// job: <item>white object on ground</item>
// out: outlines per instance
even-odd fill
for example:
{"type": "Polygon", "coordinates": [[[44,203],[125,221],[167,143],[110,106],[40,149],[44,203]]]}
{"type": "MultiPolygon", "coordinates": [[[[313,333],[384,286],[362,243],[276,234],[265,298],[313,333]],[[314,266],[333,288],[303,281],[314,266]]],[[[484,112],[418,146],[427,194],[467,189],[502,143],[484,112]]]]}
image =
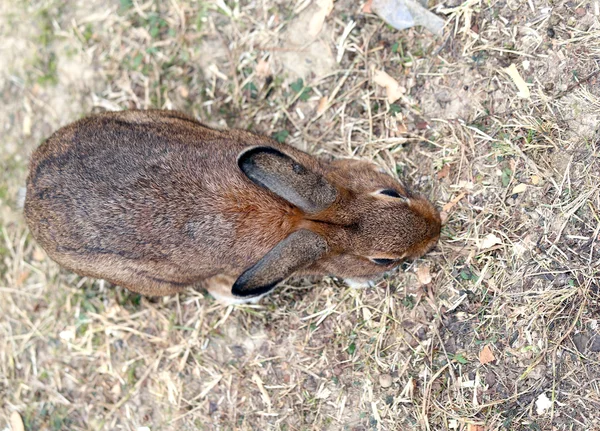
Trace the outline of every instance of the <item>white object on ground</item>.
{"type": "Polygon", "coordinates": [[[544,391],[543,393],[539,395],[535,403],[536,407],[536,411],[538,415],[542,415],[548,410],[552,407],[552,402],[548,397],[544,391]]]}
{"type": "Polygon", "coordinates": [[[373,0],[371,8],[378,15],[386,22],[398,30],[406,29],[418,25],[422,26],[434,34],[439,36],[442,32],[446,21],[434,14],[424,7],[417,0],[373,0]]]}
{"type": "Polygon", "coordinates": [[[528,85],[522,77],[514,63],[512,63],[508,68],[504,68],[503,71],[512,79],[518,90],[517,95],[519,98],[530,99],[530,93],[528,85]]]}
{"type": "Polygon", "coordinates": [[[344,279],[344,283],[349,287],[353,289],[365,289],[371,287],[372,287],[376,284],[372,281],[368,280],[344,279]]]}

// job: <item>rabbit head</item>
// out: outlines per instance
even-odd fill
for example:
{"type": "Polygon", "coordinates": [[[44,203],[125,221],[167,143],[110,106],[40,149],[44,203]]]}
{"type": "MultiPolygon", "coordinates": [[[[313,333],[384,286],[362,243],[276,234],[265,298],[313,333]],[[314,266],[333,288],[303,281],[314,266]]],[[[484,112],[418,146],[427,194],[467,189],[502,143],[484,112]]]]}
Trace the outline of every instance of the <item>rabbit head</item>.
{"type": "Polygon", "coordinates": [[[341,160],[330,163],[321,162],[297,150],[260,146],[246,150],[238,157],[238,165],[247,178],[257,185],[269,190],[291,205],[289,217],[293,220],[286,225],[292,226],[290,233],[260,260],[237,279],[232,291],[236,296],[254,296],[272,289],[276,284],[294,273],[321,275],[332,275],[345,278],[366,279],[390,270],[404,259],[419,257],[432,248],[439,239],[441,226],[439,213],[428,200],[409,191],[392,177],[383,173],[373,164],[352,160],[341,160]]]}

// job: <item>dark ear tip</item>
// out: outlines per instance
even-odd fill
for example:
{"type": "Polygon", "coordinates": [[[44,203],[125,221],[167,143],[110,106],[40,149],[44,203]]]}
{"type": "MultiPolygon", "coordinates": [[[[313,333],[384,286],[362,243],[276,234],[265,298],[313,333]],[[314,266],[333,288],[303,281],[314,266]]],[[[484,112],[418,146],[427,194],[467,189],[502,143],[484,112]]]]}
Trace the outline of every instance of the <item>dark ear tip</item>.
{"type": "Polygon", "coordinates": [[[242,298],[248,298],[253,297],[260,296],[267,293],[275,288],[277,284],[283,280],[278,280],[272,283],[262,286],[252,288],[247,286],[247,282],[244,280],[246,272],[238,278],[232,287],[231,291],[234,296],[242,298]]]}
{"type": "Polygon", "coordinates": [[[238,157],[237,163],[241,170],[245,172],[247,168],[248,168],[254,165],[253,158],[255,156],[258,154],[273,154],[279,156],[284,156],[284,154],[278,150],[274,148],[266,146],[256,146],[248,149],[240,153],[238,157]]]}

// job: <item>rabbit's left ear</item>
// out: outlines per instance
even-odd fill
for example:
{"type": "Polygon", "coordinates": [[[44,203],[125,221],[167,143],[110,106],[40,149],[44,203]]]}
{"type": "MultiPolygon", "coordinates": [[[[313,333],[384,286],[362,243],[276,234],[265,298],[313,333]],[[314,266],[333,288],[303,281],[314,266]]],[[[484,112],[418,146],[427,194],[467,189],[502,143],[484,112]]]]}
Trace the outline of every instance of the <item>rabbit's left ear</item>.
{"type": "Polygon", "coordinates": [[[238,164],[243,173],[254,183],[269,190],[307,213],[316,213],[327,209],[335,200],[337,196],[337,190],[320,174],[312,171],[282,152],[272,147],[261,146],[251,148],[241,153],[238,158],[238,164]]]}
{"type": "Polygon", "coordinates": [[[252,297],[262,295],[270,291],[279,283],[297,271],[315,262],[327,252],[327,244],[324,238],[316,233],[309,230],[302,229],[291,234],[280,242],[254,265],[241,274],[232,287],[232,294],[239,297],[252,297]]]}

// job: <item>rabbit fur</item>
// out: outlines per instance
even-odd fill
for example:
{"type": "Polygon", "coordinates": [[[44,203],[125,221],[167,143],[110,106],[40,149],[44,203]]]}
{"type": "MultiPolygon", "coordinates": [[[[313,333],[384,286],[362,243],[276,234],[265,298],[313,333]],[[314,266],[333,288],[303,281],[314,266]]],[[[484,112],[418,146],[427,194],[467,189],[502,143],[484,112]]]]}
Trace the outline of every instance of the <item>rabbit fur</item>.
{"type": "Polygon", "coordinates": [[[92,115],[61,128],[35,150],[30,165],[24,211],[32,235],[52,259],[75,273],[105,280],[141,294],[151,296],[174,294],[190,286],[205,288],[223,303],[254,301],[293,274],[330,275],[364,282],[398,265],[402,259],[422,256],[437,243],[441,227],[439,213],[428,200],[407,190],[395,178],[380,172],[374,164],[356,160],[323,161],[295,148],[244,130],[214,130],[179,112],[161,110],[133,110],[92,115]]]}

